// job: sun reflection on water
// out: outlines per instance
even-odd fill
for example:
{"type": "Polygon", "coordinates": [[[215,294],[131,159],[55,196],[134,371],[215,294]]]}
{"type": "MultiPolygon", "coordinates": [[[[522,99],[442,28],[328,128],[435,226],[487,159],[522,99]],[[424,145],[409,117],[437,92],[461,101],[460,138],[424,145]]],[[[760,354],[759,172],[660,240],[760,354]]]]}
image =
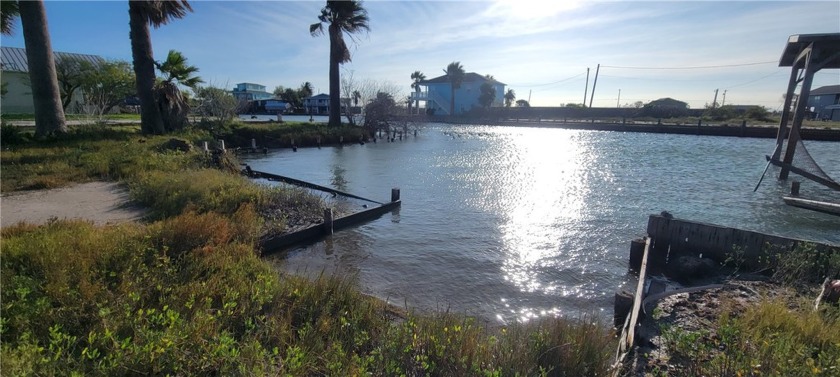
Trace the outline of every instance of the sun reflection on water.
{"type": "MultiPolygon", "coordinates": [[[[588,151],[576,134],[565,134],[563,138],[549,137],[537,131],[523,134],[507,135],[504,145],[507,162],[514,165],[507,171],[516,172],[501,184],[500,201],[511,204],[504,210],[503,219],[499,226],[505,254],[502,269],[504,279],[514,285],[522,292],[555,296],[559,298],[584,296],[587,284],[585,279],[579,279],[576,285],[557,285],[555,280],[544,276],[547,270],[563,270],[578,264],[573,261],[583,257],[570,240],[577,236],[575,227],[583,221],[587,195],[589,190],[588,151]]],[[[534,309],[520,307],[511,312],[523,321],[542,316],[560,314],[560,308],[534,309]]]]}

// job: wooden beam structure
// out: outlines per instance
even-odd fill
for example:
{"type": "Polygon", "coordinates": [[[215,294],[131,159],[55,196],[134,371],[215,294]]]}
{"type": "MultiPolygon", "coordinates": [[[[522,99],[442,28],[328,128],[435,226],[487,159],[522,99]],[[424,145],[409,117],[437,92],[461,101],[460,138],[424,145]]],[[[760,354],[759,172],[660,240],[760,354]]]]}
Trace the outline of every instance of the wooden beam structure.
{"type": "Polygon", "coordinates": [[[806,115],[808,100],[814,75],[822,69],[840,69],[840,33],[830,33],[828,34],[806,34],[790,36],[779,63],[779,67],[791,67],[791,73],[788,87],[785,93],[785,101],[777,136],[777,145],[770,160],[782,161],[779,180],[786,180],[790,174],[797,143],[800,139],[800,130],[806,115]],[[787,144],[783,157],[781,147],[787,134],[787,144]],[[792,124],[788,127],[792,111],[792,124]],[[799,94],[794,93],[799,85],[799,94]]]}

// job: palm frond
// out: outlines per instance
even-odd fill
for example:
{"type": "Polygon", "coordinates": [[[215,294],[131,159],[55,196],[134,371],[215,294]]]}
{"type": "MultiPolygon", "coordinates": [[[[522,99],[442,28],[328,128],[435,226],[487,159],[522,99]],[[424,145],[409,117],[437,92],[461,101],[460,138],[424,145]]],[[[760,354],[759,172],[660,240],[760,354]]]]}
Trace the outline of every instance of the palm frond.
{"type": "Polygon", "coordinates": [[[4,35],[12,35],[14,27],[14,19],[19,16],[19,12],[18,5],[17,1],[3,0],[5,1],[0,2],[0,31],[4,35]]]}
{"type": "Polygon", "coordinates": [[[129,0],[133,2],[141,2],[143,15],[148,21],[150,25],[156,28],[166,24],[175,19],[180,19],[186,16],[187,13],[194,11],[187,0],[129,0]]]}

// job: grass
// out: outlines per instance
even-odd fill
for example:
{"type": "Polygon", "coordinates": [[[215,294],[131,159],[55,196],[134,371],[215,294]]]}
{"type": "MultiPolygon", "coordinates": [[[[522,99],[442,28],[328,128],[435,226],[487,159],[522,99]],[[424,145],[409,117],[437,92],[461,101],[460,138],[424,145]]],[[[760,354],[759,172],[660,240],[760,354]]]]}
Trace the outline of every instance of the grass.
{"type": "MultiPolygon", "coordinates": [[[[17,120],[34,121],[35,119],[34,114],[30,113],[17,113],[13,114],[2,114],[2,120],[17,120]]],[[[106,114],[103,118],[111,120],[133,120],[140,121],[140,114],[133,114],[128,113],[124,114],[106,114]]],[[[90,120],[92,116],[85,114],[65,114],[65,120],[90,120]]]]}
{"type": "MultiPolygon", "coordinates": [[[[595,318],[568,319],[554,318],[535,323],[491,329],[464,315],[415,313],[397,317],[392,307],[360,293],[353,278],[324,276],[312,280],[283,274],[259,258],[258,241],[268,223],[282,223],[286,212],[320,210],[322,203],[299,192],[257,185],[240,176],[211,168],[203,153],[165,151],[160,148],[171,137],[146,137],[124,128],[82,128],[62,138],[34,141],[23,137],[16,143],[2,145],[3,191],[39,187],[38,181],[54,186],[94,179],[122,180],[128,183],[133,197],[153,209],[149,222],[97,227],[85,221],[53,221],[41,226],[22,224],[2,229],[0,256],[0,367],[5,375],[352,375],[536,375],[559,376],[602,375],[607,374],[615,336],[595,318]],[[266,216],[266,207],[279,217],[266,216]]],[[[195,132],[176,135],[193,142],[210,137],[207,133],[195,132]]]]}
{"type": "Polygon", "coordinates": [[[734,299],[721,300],[718,320],[701,331],[688,331],[674,325],[663,330],[663,343],[670,356],[670,371],[656,370],[654,375],[728,376],[840,376],[840,309],[837,305],[823,304],[818,312],[814,308],[815,288],[820,286],[826,277],[835,278],[840,277],[840,247],[819,247],[813,243],[801,242],[792,250],[767,249],[768,257],[763,262],[781,286],[792,288],[783,291],[800,293],[781,295],[772,299],[765,298],[755,305],[747,306],[745,310],[733,310],[738,306],[734,299]]]}

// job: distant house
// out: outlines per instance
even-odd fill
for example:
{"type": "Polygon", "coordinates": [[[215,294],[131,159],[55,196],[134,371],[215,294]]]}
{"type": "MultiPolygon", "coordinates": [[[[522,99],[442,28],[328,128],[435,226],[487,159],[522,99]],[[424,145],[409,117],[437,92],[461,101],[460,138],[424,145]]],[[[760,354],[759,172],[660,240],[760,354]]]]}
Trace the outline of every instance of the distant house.
{"type": "Polygon", "coordinates": [[[231,93],[236,98],[241,102],[274,98],[273,94],[266,91],[266,87],[263,85],[252,83],[238,83],[231,93]]]}
{"type": "Polygon", "coordinates": [[[248,113],[269,114],[279,114],[277,113],[286,114],[293,108],[291,104],[285,101],[274,98],[269,99],[263,99],[248,101],[248,105],[244,107],[244,111],[248,113]]]}
{"type": "MultiPolygon", "coordinates": [[[[330,103],[330,99],[328,94],[321,93],[304,99],[302,104],[309,114],[329,114],[330,103]]],[[[351,102],[350,98],[340,98],[340,99],[343,114],[345,109],[351,102]]]]}
{"type": "MultiPolygon", "coordinates": [[[[455,100],[454,115],[462,114],[469,111],[474,107],[481,107],[479,101],[479,97],[481,93],[480,88],[483,83],[488,82],[492,84],[496,93],[495,98],[491,106],[503,106],[503,98],[505,91],[505,84],[488,78],[477,73],[471,72],[466,73],[460,88],[455,90],[455,100]]],[[[426,90],[411,93],[411,100],[425,101],[427,112],[440,115],[450,115],[450,105],[452,96],[451,85],[448,76],[444,75],[429,80],[425,80],[417,83],[426,90]]]]}
{"type": "MultiPolygon", "coordinates": [[[[0,111],[5,114],[16,113],[34,113],[34,103],[32,97],[28,61],[25,48],[9,47],[0,47],[0,67],[2,82],[3,93],[0,111]]],[[[64,52],[53,52],[57,63],[64,59],[72,59],[89,62],[95,65],[101,64],[104,60],[101,56],[64,52]]],[[[84,99],[82,91],[76,91],[68,108],[68,112],[81,108],[84,99]]]]}
{"type": "Polygon", "coordinates": [[[678,117],[688,115],[689,105],[685,102],[666,97],[652,101],[644,105],[640,113],[645,116],[665,118],[674,117],[678,117]]]}
{"type": "Polygon", "coordinates": [[[840,120],[840,85],[828,85],[810,91],[807,104],[811,115],[814,119],[840,120]]]}

